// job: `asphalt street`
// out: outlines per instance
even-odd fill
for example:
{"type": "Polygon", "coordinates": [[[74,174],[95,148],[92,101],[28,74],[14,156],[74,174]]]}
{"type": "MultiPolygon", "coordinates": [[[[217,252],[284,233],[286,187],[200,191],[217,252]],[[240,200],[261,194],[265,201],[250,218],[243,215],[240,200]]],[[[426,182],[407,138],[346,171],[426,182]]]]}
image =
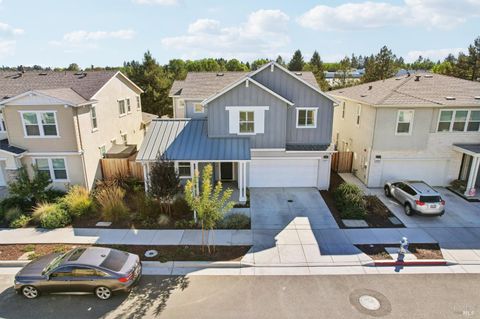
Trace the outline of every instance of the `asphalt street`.
{"type": "Polygon", "coordinates": [[[138,286],[129,294],[119,294],[107,301],[99,301],[92,295],[43,295],[35,300],[28,300],[15,293],[11,286],[13,275],[0,275],[0,318],[155,318],[222,318],[371,318],[480,318],[480,275],[464,274],[431,274],[429,275],[384,275],[302,276],[194,276],[187,277],[144,276],[138,286]],[[369,303],[379,309],[368,310],[360,305],[359,301],[361,296],[372,296],[379,302],[369,303]]]}

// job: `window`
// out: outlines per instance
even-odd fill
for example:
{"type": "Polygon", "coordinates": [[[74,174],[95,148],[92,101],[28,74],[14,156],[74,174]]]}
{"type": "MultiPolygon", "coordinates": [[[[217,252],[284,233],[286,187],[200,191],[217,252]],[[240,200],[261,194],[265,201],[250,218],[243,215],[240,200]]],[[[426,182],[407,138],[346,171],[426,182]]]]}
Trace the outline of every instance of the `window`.
{"type": "Polygon", "coordinates": [[[126,99],[127,111],[129,114],[131,111],[131,106],[130,99],[126,99]]]}
{"type": "Polygon", "coordinates": [[[254,111],[240,111],[239,114],[239,133],[253,133],[255,132],[254,123],[254,111]]]}
{"type": "Polygon", "coordinates": [[[342,119],[346,118],[345,117],[345,114],[346,102],[342,102],[342,119]]]}
{"type": "Polygon", "coordinates": [[[194,106],[194,113],[204,113],[204,108],[202,104],[200,103],[195,103],[194,106]]]}
{"type": "Polygon", "coordinates": [[[360,124],[361,109],[362,107],[360,103],[358,106],[357,104],[356,120],[356,125],[359,126],[360,124]]]}
{"type": "Polygon", "coordinates": [[[140,110],[141,108],[141,103],[140,96],[136,96],[137,110],[140,110]]]}
{"type": "Polygon", "coordinates": [[[33,161],[37,167],[38,171],[47,174],[52,181],[64,181],[68,180],[67,170],[64,158],[37,158],[33,161]]]}
{"type": "Polygon", "coordinates": [[[98,127],[97,120],[96,109],[96,105],[92,105],[91,108],[91,116],[92,126],[92,130],[96,130],[98,127]]]}
{"type": "Polygon", "coordinates": [[[51,278],[57,278],[68,277],[72,277],[73,275],[73,267],[69,266],[65,266],[57,269],[53,272],[50,275],[51,278]]]}
{"type": "Polygon", "coordinates": [[[99,147],[100,155],[103,159],[106,153],[106,149],[105,145],[103,145],[99,147]]]}
{"type": "Polygon", "coordinates": [[[96,270],[92,268],[76,266],[76,267],[73,268],[72,273],[74,277],[92,277],[97,276],[96,270]]]}
{"type": "Polygon", "coordinates": [[[478,132],[480,129],[480,111],[476,110],[442,110],[441,109],[437,128],[437,132],[478,132]]]}
{"type": "Polygon", "coordinates": [[[179,177],[184,178],[186,177],[189,178],[192,176],[191,173],[191,166],[189,162],[178,162],[178,171],[179,177]]]}
{"type": "Polygon", "coordinates": [[[121,135],[123,144],[125,144],[126,146],[127,142],[127,134],[125,133],[121,135]]]}
{"type": "Polygon", "coordinates": [[[21,112],[24,128],[24,132],[26,137],[47,137],[49,136],[54,137],[58,137],[58,132],[56,120],[56,116],[55,112],[21,112]]]}
{"type": "Polygon", "coordinates": [[[396,133],[398,135],[410,135],[411,133],[412,128],[413,124],[414,112],[413,110],[399,110],[397,114],[397,118],[396,133]]]}
{"type": "Polygon", "coordinates": [[[118,103],[119,108],[119,112],[120,116],[125,115],[126,113],[125,104],[125,100],[119,100],[118,103]]]}
{"type": "Polygon", "coordinates": [[[317,109],[315,108],[297,108],[297,128],[315,128],[316,126],[316,119],[317,109]]]}

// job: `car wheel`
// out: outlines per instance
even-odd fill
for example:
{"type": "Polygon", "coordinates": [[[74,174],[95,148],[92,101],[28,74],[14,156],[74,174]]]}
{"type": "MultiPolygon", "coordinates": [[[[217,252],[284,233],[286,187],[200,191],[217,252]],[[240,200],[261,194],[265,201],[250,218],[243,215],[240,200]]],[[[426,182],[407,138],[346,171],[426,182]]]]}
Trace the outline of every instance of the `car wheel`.
{"type": "Polygon", "coordinates": [[[406,203],[404,207],[405,214],[408,216],[411,216],[413,212],[413,211],[409,203],[406,203]]]}
{"type": "Polygon", "coordinates": [[[28,298],[29,299],[34,299],[38,297],[39,296],[39,292],[37,288],[33,286],[26,286],[22,287],[21,291],[24,297],[28,298]]]}
{"type": "Polygon", "coordinates": [[[112,293],[110,289],[104,286],[100,286],[95,289],[95,295],[100,299],[105,300],[109,299],[112,295],[112,293]]]}
{"type": "Polygon", "coordinates": [[[387,197],[391,197],[390,188],[387,186],[384,187],[385,196],[387,197]]]}

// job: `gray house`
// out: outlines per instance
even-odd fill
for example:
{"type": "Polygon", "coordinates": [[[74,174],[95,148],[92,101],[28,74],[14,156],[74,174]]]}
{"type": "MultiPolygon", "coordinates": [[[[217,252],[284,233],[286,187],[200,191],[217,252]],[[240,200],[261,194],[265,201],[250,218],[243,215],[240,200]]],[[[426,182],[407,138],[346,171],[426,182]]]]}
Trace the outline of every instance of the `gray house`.
{"type": "Polygon", "coordinates": [[[210,73],[189,73],[184,81],[175,81],[170,92],[173,101],[174,119],[153,119],[136,160],[144,164],[147,188],[149,165],[163,155],[174,162],[180,176],[186,179],[191,178],[194,172],[201,169],[207,163],[214,163],[214,179],[232,183],[239,188],[239,201],[246,201],[246,187],[315,187],[319,189],[328,189],[330,178],[331,143],[334,105],[335,100],[320,90],[312,73],[308,72],[293,73],[274,62],[270,62],[259,69],[250,73],[242,72],[210,73]]]}

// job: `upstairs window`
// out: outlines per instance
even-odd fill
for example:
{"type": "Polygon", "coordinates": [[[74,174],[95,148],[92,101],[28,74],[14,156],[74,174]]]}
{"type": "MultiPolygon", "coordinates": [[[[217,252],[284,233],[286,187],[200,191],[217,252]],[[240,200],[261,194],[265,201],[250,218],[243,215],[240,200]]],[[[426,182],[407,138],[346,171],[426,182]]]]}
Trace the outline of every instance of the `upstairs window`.
{"type": "Polygon", "coordinates": [[[58,136],[58,131],[55,112],[21,112],[24,128],[24,132],[26,137],[54,137],[58,136]]]}
{"type": "Polygon", "coordinates": [[[399,110],[397,114],[397,118],[396,133],[398,135],[410,135],[411,133],[412,128],[413,124],[414,112],[413,110],[399,110]]]}
{"type": "Polygon", "coordinates": [[[342,119],[346,118],[345,117],[345,114],[346,102],[342,102],[342,119]]]}
{"type": "Polygon", "coordinates": [[[141,108],[141,103],[140,96],[136,96],[137,110],[140,110],[141,108]]]}
{"type": "Polygon", "coordinates": [[[254,122],[255,124],[254,117],[254,111],[240,111],[239,114],[239,133],[254,133],[255,131],[254,122]]]}
{"type": "Polygon", "coordinates": [[[476,110],[442,110],[441,109],[437,128],[437,132],[478,132],[480,129],[480,111],[476,110]]]}
{"type": "Polygon", "coordinates": [[[359,104],[357,105],[356,120],[356,125],[359,126],[360,126],[361,112],[362,107],[361,104],[359,104]]]}
{"type": "Polygon", "coordinates": [[[315,108],[297,108],[297,128],[315,128],[316,126],[317,109],[315,108]]]}
{"type": "Polygon", "coordinates": [[[130,113],[131,111],[131,106],[130,99],[126,99],[125,101],[126,101],[127,108],[127,112],[130,113]]]}
{"type": "Polygon", "coordinates": [[[200,103],[195,103],[194,106],[194,113],[204,113],[204,106],[200,103]]]}
{"type": "Polygon", "coordinates": [[[126,114],[125,101],[126,100],[119,100],[118,103],[119,111],[119,115],[122,116],[126,114]]]}
{"type": "Polygon", "coordinates": [[[98,127],[96,111],[96,105],[92,105],[91,108],[91,114],[92,130],[96,130],[98,127]]]}

